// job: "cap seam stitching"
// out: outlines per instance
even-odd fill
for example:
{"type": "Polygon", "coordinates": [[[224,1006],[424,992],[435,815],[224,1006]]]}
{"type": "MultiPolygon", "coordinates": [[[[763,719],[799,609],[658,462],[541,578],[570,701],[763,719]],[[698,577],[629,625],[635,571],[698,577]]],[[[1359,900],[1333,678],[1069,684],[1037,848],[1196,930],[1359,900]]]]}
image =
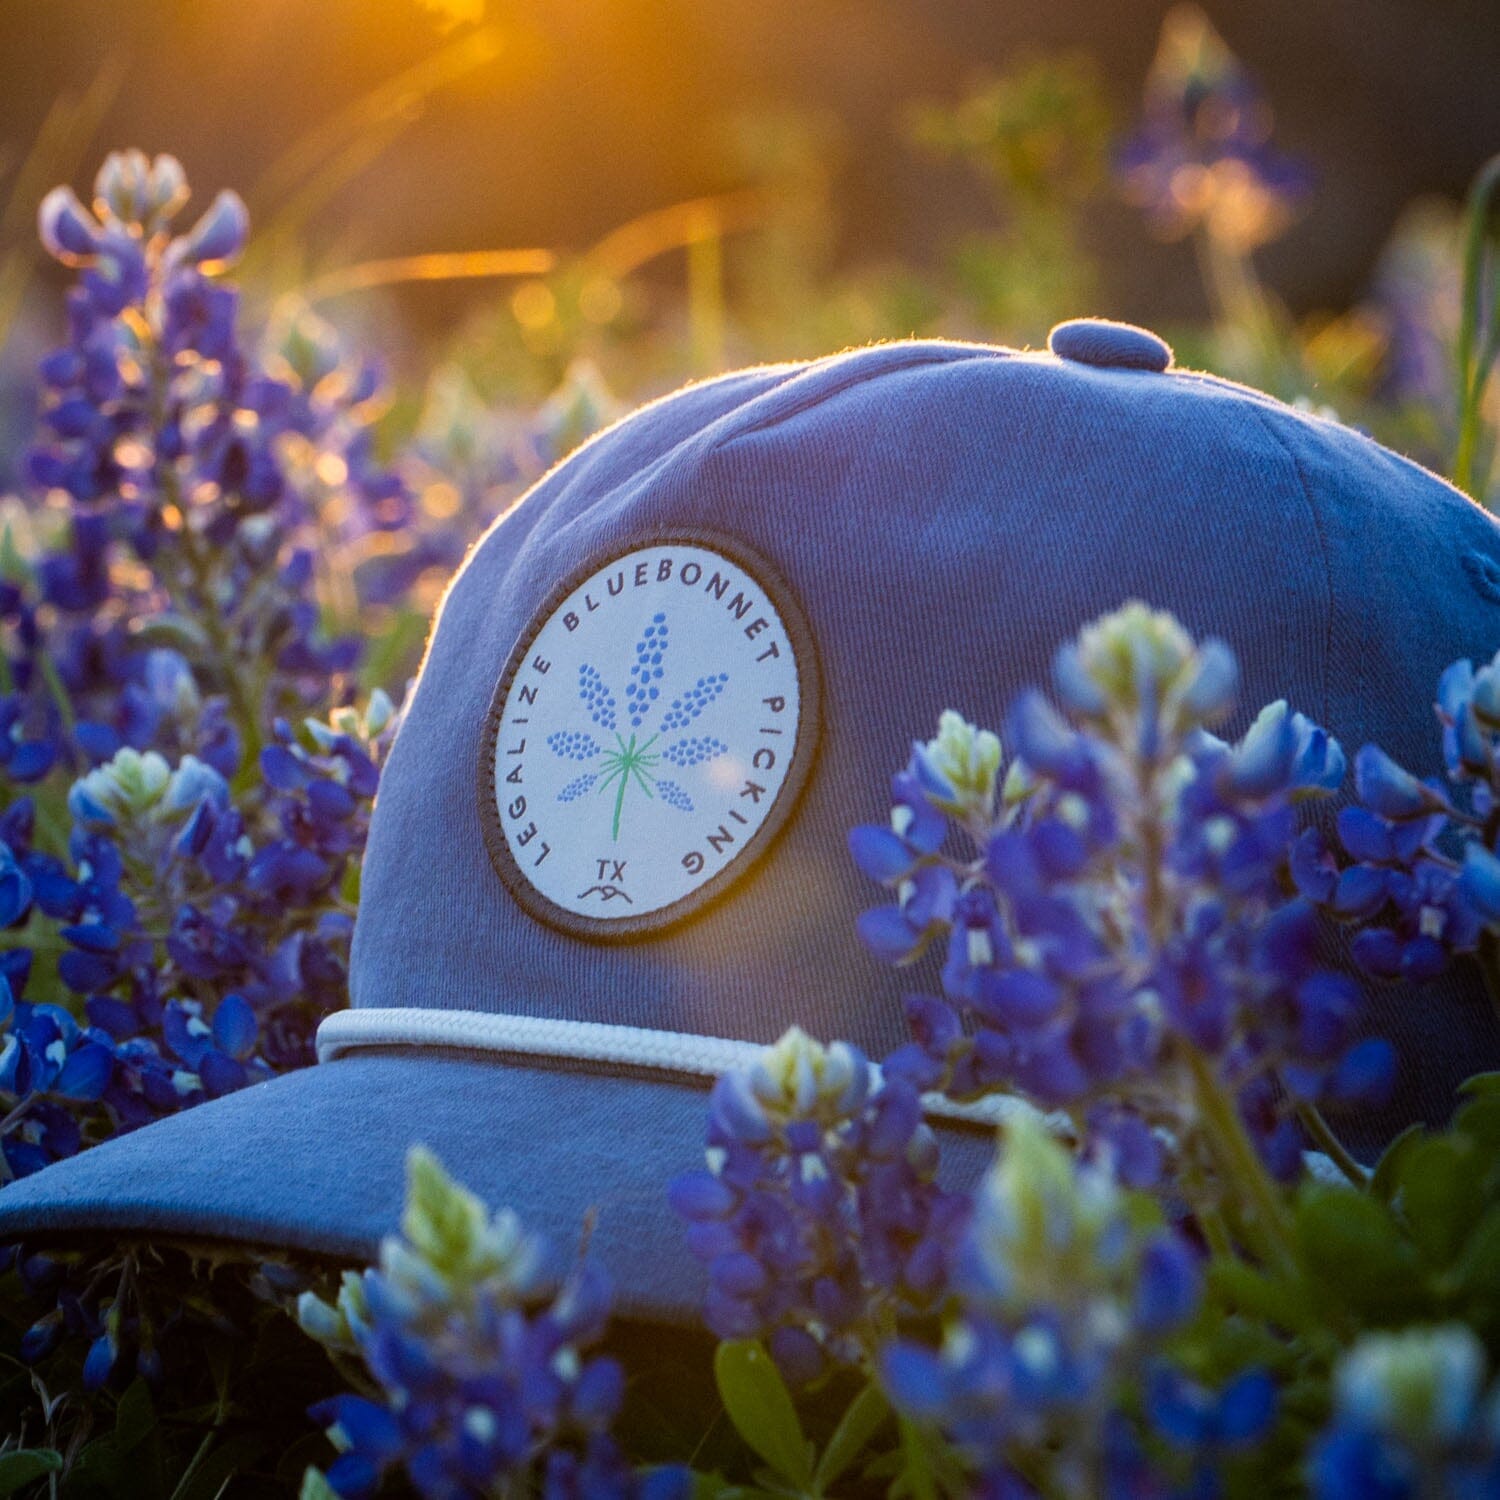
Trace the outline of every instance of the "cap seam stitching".
{"type": "Polygon", "coordinates": [[[1282,434],[1277,431],[1267,412],[1247,403],[1259,424],[1290,465],[1309,512],[1318,544],[1323,571],[1327,601],[1327,617],[1323,645],[1319,713],[1319,722],[1326,727],[1329,704],[1329,686],[1333,648],[1335,609],[1335,593],[1329,547],[1323,520],[1300,460],[1282,434]]]}
{"type": "MultiPolygon", "coordinates": [[[[971,362],[1003,362],[1015,357],[1016,351],[982,346],[946,345],[928,343],[917,356],[884,365],[876,370],[851,369],[842,380],[812,392],[788,408],[772,413],[712,440],[705,448],[710,452],[719,451],[739,439],[772,429],[857,387],[876,382],[887,376],[935,365],[952,365],[971,362]]],[[[854,353],[867,353],[901,347],[898,343],[866,345],[854,353]]],[[[822,360],[809,362],[804,373],[813,371],[822,360]]],[[[786,389],[784,384],[766,395],[786,389]]]]}

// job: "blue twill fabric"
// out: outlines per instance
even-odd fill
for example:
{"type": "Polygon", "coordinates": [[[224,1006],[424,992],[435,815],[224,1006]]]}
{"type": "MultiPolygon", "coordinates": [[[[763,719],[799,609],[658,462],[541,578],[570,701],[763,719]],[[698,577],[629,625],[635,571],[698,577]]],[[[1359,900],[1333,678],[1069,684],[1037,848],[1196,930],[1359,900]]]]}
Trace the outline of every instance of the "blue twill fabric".
{"type": "MultiPolygon", "coordinates": [[[[1133,596],[1175,613],[1194,634],[1224,637],[1242,663],[1238,733],[1261,704],[1283,696],[1354,749],[1371,739],[1424,775],[1441,769],[1430,699],[1441,669],[1456,657],[1488,658],[1500,644],[1500,528],[1455,489],[1354,432],[1225,381],[1171,368],[1168,348],[1146,331],[1087,321],[1059,328],[1047,353],[932,342],[894,344],[711,380],[645,407],[556,468],[478,544],[448,591],[380,789],[368,846],[352,968],[353,1006],[423,1008],[585,1021],[770,1043],[794,1022],[821,1039],[847,1038],[878,1059],[904,1040],[901,995],[921,982],[886,970],[858,946],[853,920],[876,896],[845,854],[848,828],[884,816],[889,776],[948,707],[997,728],[1018,689],[1047,681],[1052,652],[1082,625],[1133,596]],[[592,560],[698,531],[729,538],[775,569],[804,614],[821,675],[821,742],[800,800],[766,853],[703,912],[629,942],[595,942],[528,916],[496,873],[485,844],[475,769],[497,681],[516,644],[558,585],[592,560]]],[[[544,1230],[565,1255],[595,1209],[594,1248],[616,1278],[626,1313],[685,1321],[702,1285],[664,1201],[665,1180],[700,1160],[707,1083],[638,1070],[399,1046],[356,1053],[213,1102],[67,1160],[0,1192],[0,1236],[138,1232],[365,1256],[399,1218],[405,1150],[425,1142],[460,1180],[544,1230]]],[[[1500,1062],[1500,1029],[1475,980],[1460,973],[1427,986],[1372,989],[1372,1019],[1401,1049],[1400,1092],[1353,1133],[1367,1153],[1412,1119],[1442,1120],[1461,1077],[1500,1062]]],[[[972,1178],[991,1150],[982,1130],[942,1131],[952,1174],[972,1178]]]]}

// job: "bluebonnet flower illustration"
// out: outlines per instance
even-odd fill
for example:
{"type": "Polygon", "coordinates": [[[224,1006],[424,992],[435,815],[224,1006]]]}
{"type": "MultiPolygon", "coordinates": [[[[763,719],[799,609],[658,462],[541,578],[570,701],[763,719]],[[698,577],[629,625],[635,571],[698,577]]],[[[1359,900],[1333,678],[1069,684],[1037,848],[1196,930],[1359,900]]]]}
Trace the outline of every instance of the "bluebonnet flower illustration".
{"type": "Polygon", "coordinates": [[[589,709],[591,719],[602,728],[613,732],[617,723],[617,705],[614,696],[605,685],[597,668],[585,663],[580,666],[580,696],[589,709]]]}
{"type": "Polygon", "coordinates": [[[673,779],[663,779],[657,783],[657,792],[665,803],[680,811],[691,812],[694,805],[690,797],[673,779]]]}
{"type": "Polygon", "coordinates": [[[558,757],[582,761],[590,759],[600,754],[602,748],[594,737],[579,731],[558,731],[549,735],[547,739],[548,746],[558,757]]]}
{"type": "Polygon", "coordinates": [[[716,739],[709,737],[688,737],[669,746],[663,751],[663,758],[680,767],[691,767],[728,753],[728,746],[716,739]]]}
{"type": "Polygon", "coordinates": [[[662,698],[671,635],[665,611],[654,612],[636,645],[623,696],[631,733],[628,741],[617,727],[620,706],[598,668],[590,663],[580,664],[578,697],[593,723],[615,735],[613,749],[582,730],[564,729],[549,733],[545,742],[556,757],[582,762],[599,759],[599,770],[569,781],[557,794],[558,801],[572,804],[591,791],[614,790],[612,838],[618,840],[625,801],[632,787],[678,811],[692,812],[695,805],[689,792],[676,780],[658,780],[655,771],[663,760],[682,769],[697,767],[729,753],[725,742],[709,736],[685,736],[656,749],[660,736],[691,726],[721,695],[729,680],[727,672],[703,676],[667,706],[655,733],[640,737],[662,698]]]}

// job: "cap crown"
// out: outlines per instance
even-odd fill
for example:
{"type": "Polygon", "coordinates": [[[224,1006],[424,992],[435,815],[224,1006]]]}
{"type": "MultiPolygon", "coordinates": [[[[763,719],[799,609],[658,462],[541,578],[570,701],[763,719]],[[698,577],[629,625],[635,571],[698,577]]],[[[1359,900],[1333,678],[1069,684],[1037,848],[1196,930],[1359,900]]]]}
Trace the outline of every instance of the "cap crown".
{"type": "MultiPolygon", "coordinates": [[[[1440,669],[1456,656],[1489,656],[1500,642],[1500,532],[1484,512],[1439,480],[1350,431],[1208,376],[1125,369],[977,346],[910,342],[803,365],[763,368],[696,386],[639,411],[566,460],[485,535],[451,585],[384,775],[370,834],[351,974],[354,1006],[429,1008],[590,1022],[771,1042],[793,1021],[819,1036],[847,1038],[879,1057],[905,1038],[900,995],[909,984],[862,953],[852,930],[856,915],[878,898],[845,853],[849,827],[885,816],[887,779],[947,707],[994,728],[1021,686],[1046,681],[1054,648],[1086,622],[1133,596],[1175,613],[1193,633],[1226,638],[1243,668],[1238,726],[1265,701],[1284,696],[1353,747],[1374,739],[1422,774],[1438,770],[1438,740],[1428,707],[1440,669]],[[716,538],[785,591],[786,614],[804,620],[817,749],[755,861],[668,924],[620,934],[566,929],[497,869],[486,834],[497,690],[519,644],[546,622],[561,590],[603,560],[702,535],[716,538]]],[[[1443,994],[1424,1012],[1387,993],[1381,1023],[1406,1039],[1416,1094],[1435,1096],[1496,1040],[1486,1009],[1443,994]]],[[[620,663],[640,633],[621,617],[620,663]]]]}

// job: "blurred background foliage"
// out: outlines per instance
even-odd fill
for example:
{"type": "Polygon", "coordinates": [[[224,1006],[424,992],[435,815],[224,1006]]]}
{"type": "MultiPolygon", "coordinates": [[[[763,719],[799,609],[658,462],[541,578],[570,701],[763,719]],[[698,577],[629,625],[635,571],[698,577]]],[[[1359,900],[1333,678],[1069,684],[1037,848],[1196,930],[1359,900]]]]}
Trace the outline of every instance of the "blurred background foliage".
{"type": "MultiPolygon", "coordinates": [[[[62,274],[36,246],[35,205],[51,183],[83,181],[105,147],[128,144],[180,156],[202,200],[223,184],[245,196],[256,232],[239,274],[252,326],[291,363],[378,355],[387,373],[378,437],[419,497],[424,526],[459,543],[437,548],[401,619],[376,619],[366,679],[389,682],[415,659],[421,622],[462,546],[563,452],[625,408],[688,379],[752,361],[812,356],[870,340],[917,334],[1039,345],[1058,319],[1088,313],[1147,323],[1173,342],[1180,363],[1209,368],[1348,420],[1445,471],[1460,440],[1461,197],[1500,135],[1500,32],[1491,0],[1364,0],[1311,7],[1273,0],[1192,6],[1068,0],[1001,6],[986,0],[537,0],[524,7],[501,0],[137,0],[116,8],[78,0],[6,6],[0,79],[0,487],[19,487],[18,460],[34,424],[32,371],[62,320],[62,274]]],[[[347,625],[360,605],[336,580],[369,563],[368,549],[414,549],[412,537],[377,531],[330,565],[329,609],[347,625]]],[[[1483,423],[1470,422],[1467,487],[1488,493],[1492,458],[1483,423]]]]}
{"type": "MultiPolygon", "coordinates": [[[[37,427],[38,360],[63,341],[69,273],[37,243],[37,205],[58,182],[86,188],[105,152],[128,146],[179,156],[196,191],[190,223],[223,187],[243,195],[254,233],[235,273],[257,366],[305,400],[316,419],[278,433],[274,459],[317,542],[318,639],[363,638],[358,674],[329,667],[319,688],[330,709],[400,685],[416,663],[433,603],[470,541],[553,463],[620,412],[687,380],[752,361],[810,357],[879,338],[951,337],[1040,346],[1055,321],[1094,314],[1151,325],[1174,345],[1179,359],[1352,422],[1496,503],[1497,321],[1490,236],[1500,142],[1500,32],[1495,0],[1223,0],[1199,6],[1093,0],[317,0],[0,0],[0,585],[24,580],[29,559],[66,555],[77,505],[22,473],[37,427]]],[[[271,1328],[251,1354],[252,1451],[271,1453],[307,1407],[309,1390],[285,1374],[287,1325],[265,1311],[287,1292],[262,1278],[183,1301],[230,1343],[239,1327],[271,1328]]],[[[80,1493],[121,1493],[120,1472],[138,1474],[141,1494],[211,1495],[243,1456],[201,1449],[173,1488],[151,1433],[178,1442],[140,1381],[117,1403],[112,1434],[84,1449],[80,1493]]],[[[209,1338],[185,1415],[228,1409],[219,1347],[209,1338]]],[[[0,1406],[33,1388],[49,1444],[63,1397],[11,1363],[0,1378],[0,1406]]],[[[57,833],[74,764],[69,749],[37,799],[38,827],[57,833]]],[[[46,601],[38,634],[111,623],[46,601]]],[[[59,993],[57,957],[39,946],[35,992],[59,993]]],[[[119,568],[105,590],[131,609],[140,580],[119,568]]],[[[323,1450],[287,1452],[283,1481],[323,1450]]]]}

